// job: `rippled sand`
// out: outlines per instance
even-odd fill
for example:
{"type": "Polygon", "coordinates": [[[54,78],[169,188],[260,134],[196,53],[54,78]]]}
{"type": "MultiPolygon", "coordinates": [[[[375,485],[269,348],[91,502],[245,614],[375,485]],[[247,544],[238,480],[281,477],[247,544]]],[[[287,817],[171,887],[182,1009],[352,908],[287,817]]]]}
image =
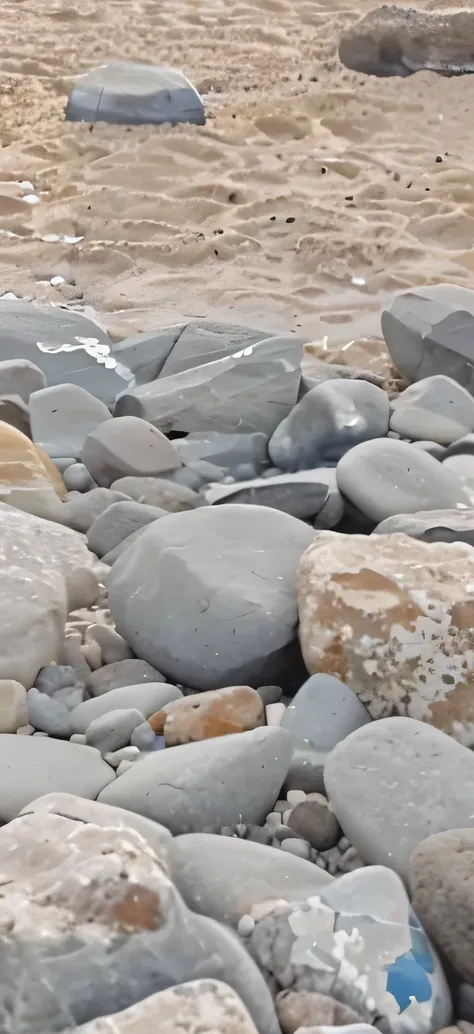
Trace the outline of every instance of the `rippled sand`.
{"type": "Polygon", "coordinates": [[[378,328],[377,310],[389,291],[411,284],[447,280],[474,287],[474,76],[448,80],[427,72],[405,79],[378,80],[354,74],[341,67],[336,55],[340,32],[374,4],[364,0],[354,7],[334,0],[254,0],[249,4],[222,0],[83,0],[10,0],[0,5],[2,28],[0,43],[0,228],[19,236],[0,235],[0,288],[24,295],[61,302],[81,297],[116,335],[195,316],[297,330],[308,338],[326,335],[337,345],[378,328]],[[66,124],[62,113],[73,76],[113,56],[181,66],[203,95],[209,117],[207,126],[154,129],[66,124]],[[47,233],[85,237],[77,244],[41,241],[47,233]],[[58,274],[75,283],[55,286],[38,282],[58,274]],[[31,193],[41,199],[34,205],[22,199],[31,193]]]}

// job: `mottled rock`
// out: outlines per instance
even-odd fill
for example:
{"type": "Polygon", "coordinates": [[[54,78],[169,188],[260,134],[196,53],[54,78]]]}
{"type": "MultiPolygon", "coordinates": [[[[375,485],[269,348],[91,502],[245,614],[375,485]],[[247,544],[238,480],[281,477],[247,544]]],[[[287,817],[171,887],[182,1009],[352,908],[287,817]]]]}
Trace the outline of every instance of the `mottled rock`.
{"type": "Polygon", "coordinates": [[[323,770],[328,754],[337,743],[356,729],[370,721],[369,714],[354,692],[340,680],[327,673],[312,676],[304,682],[287,708],[281,722],[282,727],[290,733],[293,745],[293,754],[286,782],[287,788],[315,792],[324,791],[323,770]]]}
{"type": "Polygon", "coordinates": [[[202,508],[185,514],[171,515],[151,524],[114,564],[108,580],[109,604],[117,629],[137,655],[156,665],[172,680],[195,689],[219,688],[223,685],[271,683],[298,679],[300,668],[295,643],[296,610],[294,592],[296,569],[300,555],[312,539],[312,532],[305,524],[285,514],[262,507],[236,505],[202,508]]]}
{"type": "Polygon", "coordinates": [[[149,718],[149,724],[155,734],[163,734],[167,747],[188,742],[248,731],[264,724],[264,707],[260,696],[255,690],[247,686],[235,686],[188,696],[169,703],[149,718]]]}
{"type": "Polygon", "coordinates": [[[409,863],[409,882],[413,905],[427,932],[446,957],[458,975],[472,984],[474,976],[474,829],[466,828],[437,833],[428,837],[416,846],[409,863]]]}
{"type": "Polygon", "coordinates": [[[271,809],[287,771],[291,755],[291,742],[287,733],[280,729],[260,728],[246,733],[189,744],[152,754],[146,759],[136,764],[117,780],[115,793],[106,791],[100,800],[136,811],[165,825],[173,834],[219,830],[224,825],[238,822],[263,823],[265,816],[271,809]]]}
{"type": "Polygon", "coordinates": [[[10,679],[0,679],[0,733],[16,733],[18,729],[28,724],[28,711],[27,694],[25,688],[17,681],[10,679]]]}
{"type": "Polygon", "coordinates": [[[184,464],[193,465],[198,461],[204,460],[219,467],[227,469],[233,472],[236,467],[244,463],[251,463],[259,473],[268,462],[268,437],[261,432],[231,434],[213,431],[191,432],[186,438],[177,440],[174,444],[184,464]]]}
{"type": "Polygon", "coordinates": [[[137,709],[116,709],[92,720],[85,732],[86,744],[99,750],[102,755],[115,751],[130,743],[130,738],[133,731],[137,726],[143,723],[144,717],[137,709]]]}
{"type": "Polygon", "coordinates": [[[269,454],[275,465],[286,471],[295,471],[336,464],[344,453],[360,442],[386,435],[389,425],[389,404],[387,395],[382,389],[365,381],[353,380],[329,380],[308,391],[275,431],[269,443],[269,454]]]}
{"type": "Polygon", "coordinates": [[[198,494],[186,486],[177,484],[167,478],[136,476],[128,476],[118,479],[112,486],[114,490],[119,491],[135,501],[157,507],[172,513],[190,510],[202,505],[202,501],[198,494]]]}
{"type": "Polygon", "coordinates": [[[277,994],[276,1005],[278,1018],[284,1034],[295,1034],[299,1027],[307,1028],[313,1025],[332,1027],[340,1027],[346,1024],[360,1023],[361,1017],[356,1012],[330,996],[310,991],[302,990],[298,991],[284,991],[277,994]]]}
{"type": "Polygon", "coordinates": [[[214,506],[225,503],[247,503],[270,507],[284,512],[301,519],[312,517],[319,513],[326,503],[329,494],[327,484],[318,477],[319,472],[313,470],[279,475],[273,478],[257,478],[230,485],[224,484],[212,485],[203,493],[207,503],[214,506]]]}
{"type": "Polygon", "coordinates": [[[313,794],[311,798],[297,804],[292,810],[287,822],[290,828],[311,845],[315,849],[319,851],[325,851],[335,846],[341,837],[341,830],[338,822],[326,798],[321,794],[313,794]]]}
{"type": "Polygon", "coordinates": [[[82,451],[82,459],[96,482],[103,487],[108,487],[119,478],[130,476],[156,476],[180,466],[181,462],[178,452],[164,434],[151,424],[134,416],[123,416],[98,426],[87,435],[82,451]]]}
{"type": "Polygon", "coordinates": [[[410,386],[392,401],[391,429],[397,431],[407,438],[421,440],[425,439],[432,440],[442,445],[448,445],[474,430],[474,399],[468,391],[451,378],[443,375],[435,375],[410,386]]]}
{"type": "Polygon", "coordinates": [[[368,864],[385,864],[407,879],[409,858],[416,845],[432,834],[453,829],[474,827],[472,803],[474,791],[474,755],[470,750],[431,726],[409,718],[394,717],[382,719],[356,731],[335,747],[326,762],[324,778],[327,793],[344,833],[368,864]]]}
{"type": "Polygon", "coordinates": [[[474,631],[474,549],[465,543],[423,543],[405,535],[347,536],[322,531],[301,559],[299,581],[300,640],[306,665],[310,672],[329,671],[349,683],[375,719],[400,714],[431,723],[468,746],[474,746],[474,631]]]}
{"type": "Polygon", "coordinates": [[[61,739],[69,739],[71,732],[70,714],[68,708],[60,700],[51,697],[33,687],[28,691],[28,722],[38,731],[44,732],[51,736],[61,739]]]}
{"type": "Polygon", "coordinates": [[[8,423],[0,422],[0,498],[2,502],[40,517],[54,520],[61,512],[60,500],[65,498],[66,490],[59,473],[49,461],[26,435],[8,423]]]}
{"type": "Polygon", "coordinates": [[[61,383],[32,392],[29,402],[29,408],[33,441],[44,449],[50,457],[69,455],[79,459],[85,441],[89,433],[95,430],[99,424],[112,419],[107,406],[92,394],[76,384],[61,383]]]}
{"type": "Polygon", "coordinates": [[[71,717],[72,728],[74,732],[83,733],[94,719],[117,709],[136,708],[147,718],[169,701],[181,698],[181,691],[171,684],[163,683],[144,683],[136,685],[128,685],[117,689],[113,689],[106,693],[85,701],[73,710],[71,717]]]}
{"type": "Polygon", "coordinates": [[[158,671],[145,661],[137,658],[130,658],[105,665],[89,675],[86,680],[86,688],[92,696],[97,697],[123,687],[133,686],[144,683],[158,683],[165,680],[164,676],[158,671]]]}
{"type": "Polygon", "coordinates": [[[415,449],[406,442],[386,438],[357,445],[342,457],[337,466],[337,482],[339,489],[360,512],[377,523],[397,514],[431,510],[437,510],[470,505],[459,477],[428,453],[415,449]]]}
{"type": "Polygon", "coordinates": [[[464,542],[474,547],[474,508],[460,509],[437,510],[408,514],[398,514],[383,521],[374,529],[374,534],[388,534],[403,533],[424,542],[464,542]]]}
{"type": "Polygon", "coordinates": [[[94,799],[105,786],[115,778],[113,770],[101,758],[97,751],[78,745],[43,736],[24,736],[0,734],[0,777],[2,789],[0,804],[0,822],[7,822],[16,817],[25,806],[43,794],[58,790],[94,799]]]}
{"type": "Polygon", "coordinates": [[[331,877],[323,870],[299,858],[283,854],[271,847],[238,838],[198,833],[177,836],[169,846],[169,865],[173,881],[191,909],[209,916],[221,922],[236,926],[241,918],[252,909],[270,900],[293,900],[317,894],[321,888],[331,881],[331,877]]]}
{"type": "Polygon", "coordinates": [[[131,499],[114,503],[110,506],[97,517],[89,528],[87,536],[89,548],[100,557],[115,549],[122,541],[139,529],[166,515],[167,511],[158,507],[150,506],[131,499]]]}
{"type": "Polygon", "coordinates": [[[46,386],[46,377],[36,364],[27,360],[18,358],[0,361],[0,395],[19,396],[27,404],[32,393],[46,386]]]}

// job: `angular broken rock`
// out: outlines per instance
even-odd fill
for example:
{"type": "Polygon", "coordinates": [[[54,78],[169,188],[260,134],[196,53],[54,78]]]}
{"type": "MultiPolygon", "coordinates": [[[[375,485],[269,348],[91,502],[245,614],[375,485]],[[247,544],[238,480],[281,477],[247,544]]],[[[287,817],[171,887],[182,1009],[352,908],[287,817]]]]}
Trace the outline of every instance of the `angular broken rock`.
{"type": "Polygon", "coordinates": [[[77,1029],[77,1034],[149,1034],[156,1029],[162,1034],[177,1034],[178,1030],[184,1030],[189,1034],[258,1034],[258,1030],[241,1000],[229,986],[219,981],[200,979],[158,992],[119,1013],[99,1018],[77,1029]]]}
{"type": "Polygon", "coordinates": [[[382,6],[371,11],[344,35],[339,46],[339,58],[345,66],[358,72],[382,77],[393,76],[407,76],[415,72],[425,70],[436,72],[447,76],[473,73],[474,69],[472,49],[469,43],[473,29],[473,18],[471,9],[434,11],[392,6],[382,6]]]}
{"type": "MultiPolygon", "coordinates": [[[[383,334],[394,363],[410,383],[438,374],[443,374],[455,380],[474,394],[474,291],[450,283],[431,286],[415,288],[395,296],[389,308],[382,311],[381,322],[383,334]]],[[[467,10],[455,13],[467,18],[472,28],[473,11],[467,10]]]]}
{"type": "Polygon", "coordinates": [[[363,536],[321,532],[301,558],[298,593],[300,643],[306,665],[310,673],[325,672],[333,674],[348,684],[366,706],[372,717],[377,719],[392,715],[408,716],[432,724],[468,746],[474,746],[474,549],[465,543],[425,544],[403,534],[363,536]]]}

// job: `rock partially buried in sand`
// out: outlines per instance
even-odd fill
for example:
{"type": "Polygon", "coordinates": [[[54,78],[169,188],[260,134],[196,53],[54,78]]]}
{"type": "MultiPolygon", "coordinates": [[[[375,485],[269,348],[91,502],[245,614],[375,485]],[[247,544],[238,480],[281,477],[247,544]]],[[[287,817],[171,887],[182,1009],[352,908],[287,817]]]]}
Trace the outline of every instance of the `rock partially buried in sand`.
{"type": "Polygon", "coordinates": [[[68,101],[65,112],[66,119],[72,121],[101,122],[130,125],[177,123],[205,124],[204,108],[199,94],[182,72],[176,69],[137,62],[116,60],[100,66],[78,77],[76,85],[68,101]]]}
{"type": "MultiPolygon", "coordinates": [[[[389,308],[382,311],[381,322],[383,334],[393,361],[409,382],[418,381],[433,375],[443,374],[455,380],[474,395],[474,291],[450,283],[414,288],[396,295],[389,308]]],[[[457,13],[468,18],[472,31],[473,13],[467,10],[457,13]]]]}
{"type": "Polygon", "coordinates": [[[435,726],[469,746],[474,746],[474,549],[463,543],[423,543],[402,534],[373,536],[341,535],[322,531],[301,559],[298,590],[299,632],[304,660],[310,672],[330,672],[348,683],[375,719],[395,714],[419,719],[435,726]]]}
{"type": "Polygon", "coordinates": [[[408,76],[417,71],[428,70],[449,76],[474,73],[474,60],[470,41],[473,33],[473,13],[470,9],[462,10],[426,11],[417,9],[383,6],[370,12],[344,35],[339,47],[339,58],[345,66],[358,72],[382,77],[393,76],[408,76]]]}

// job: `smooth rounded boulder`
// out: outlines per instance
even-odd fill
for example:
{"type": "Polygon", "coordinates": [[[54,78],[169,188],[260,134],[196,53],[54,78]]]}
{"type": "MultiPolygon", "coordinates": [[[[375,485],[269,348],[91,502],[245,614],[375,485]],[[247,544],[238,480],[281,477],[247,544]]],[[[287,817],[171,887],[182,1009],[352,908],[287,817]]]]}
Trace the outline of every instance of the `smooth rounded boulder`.
{"type": "Polygon", "coordinates": [[[148,526],[112,567],[108,580],[109,605],[116,628],[137,655],[157,667],[172,681],[200,690],[217,689],[225,685],[301,684],[302,665],[296,639],[296,572],[301,555],[313,540],[313,531],[306,524],[284,513],[259,506],[239,504],[201,508],[164,517],[148,526]]]}

